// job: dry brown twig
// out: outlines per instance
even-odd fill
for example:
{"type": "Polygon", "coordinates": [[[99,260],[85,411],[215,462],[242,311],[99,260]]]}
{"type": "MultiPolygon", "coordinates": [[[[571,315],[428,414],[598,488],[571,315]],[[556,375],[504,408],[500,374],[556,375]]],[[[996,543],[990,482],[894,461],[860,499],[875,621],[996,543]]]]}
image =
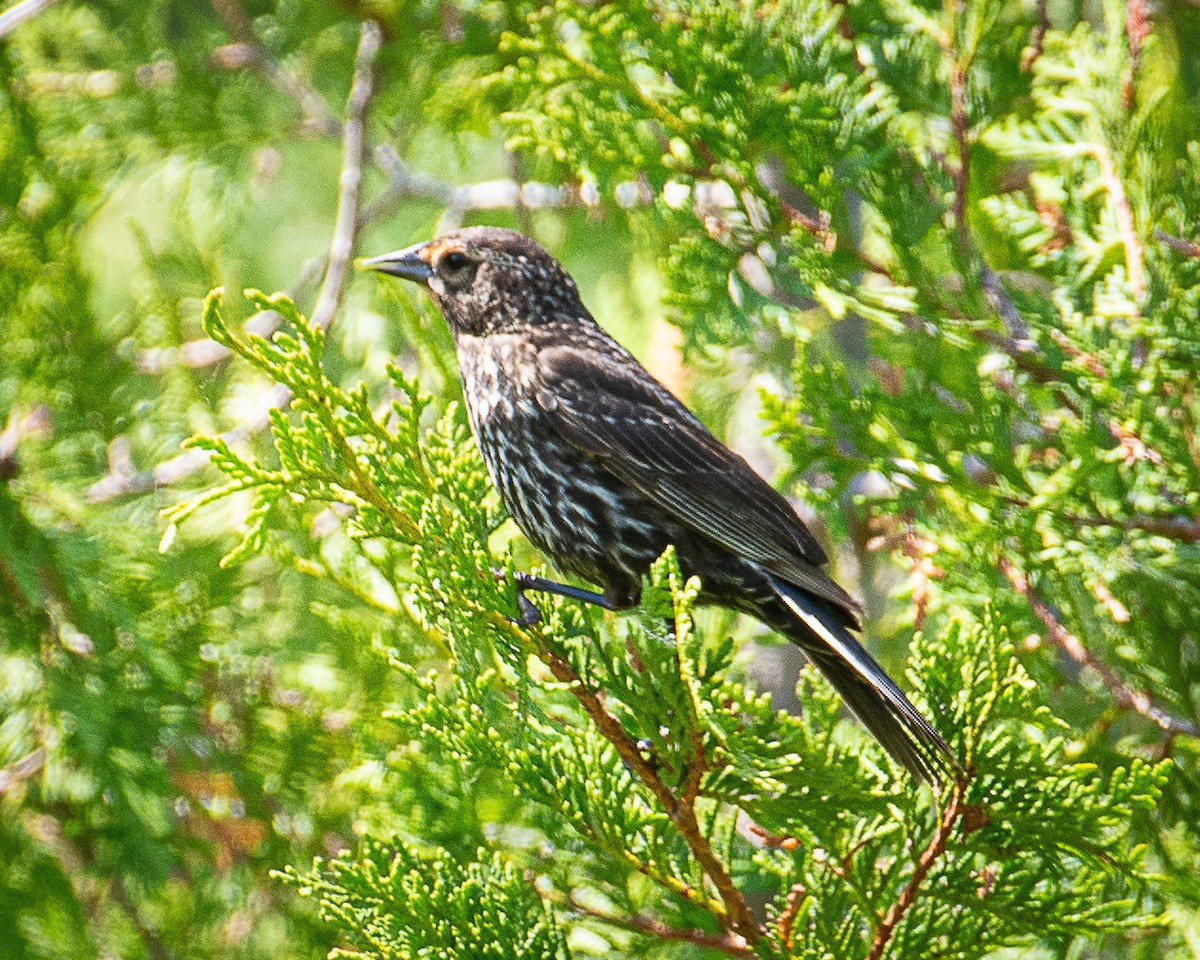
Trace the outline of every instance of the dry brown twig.
{"type": "Polygon", "coordinates": [[[1021,69],[1026,72],[1030,71],[1043,52],[1046,33],[1049,29],[1050,25],[1048,13],[1048,0],[1037,0],[1035,11],[1036,21],[1029,45],[1022,57],[1021,69]]]}

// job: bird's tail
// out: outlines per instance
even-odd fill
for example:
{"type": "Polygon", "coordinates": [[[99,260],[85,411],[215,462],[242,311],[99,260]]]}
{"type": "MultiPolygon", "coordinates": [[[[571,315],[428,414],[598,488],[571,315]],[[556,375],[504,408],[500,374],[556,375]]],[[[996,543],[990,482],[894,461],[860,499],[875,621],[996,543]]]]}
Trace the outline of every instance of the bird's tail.
{"type": "Polygon", "coordinates": [[[959,771],[957,761],[948,744],[855,638],[830,605],[785,581],[772,576],[770,580],[774,591],[795,619],[783,632],[800,646],[831,683],[847,705],[887,751],[914,775],[938,784],[959,771]]]}

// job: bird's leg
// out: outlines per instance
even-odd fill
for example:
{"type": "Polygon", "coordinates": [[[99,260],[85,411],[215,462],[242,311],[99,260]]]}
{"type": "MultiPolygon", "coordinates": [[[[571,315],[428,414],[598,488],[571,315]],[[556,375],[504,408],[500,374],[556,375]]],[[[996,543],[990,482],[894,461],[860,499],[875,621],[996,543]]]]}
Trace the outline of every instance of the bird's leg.
{"type": "MultiPolygon", "coordinates": [[[[567,585],[538,576],[522,572],[514,572],[518,606],[522,616],[515,622],[523,626],[530,626],[541,621],[541,614],[537,607],[524,595],[526,590],[554,594],[581,602],[599,606],[607,610],[615,611],[625,608],[616,601],[602,593],[567,585]]],[[[491,574],[498,579],[505,579],[506,575],[504,571],[494,567],[491,574]]]]}

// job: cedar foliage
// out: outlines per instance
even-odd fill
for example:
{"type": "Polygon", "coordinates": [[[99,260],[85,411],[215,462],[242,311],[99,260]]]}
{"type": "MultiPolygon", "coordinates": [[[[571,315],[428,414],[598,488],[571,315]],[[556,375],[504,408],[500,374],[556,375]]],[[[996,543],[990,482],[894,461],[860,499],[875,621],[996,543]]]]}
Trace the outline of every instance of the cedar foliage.
{"type": "Polygon", "coordinates": [[[1200,605],[1196,372],[1200,277],[1199,9],[1188,6],[872,2],[578,4],[62,3],[0,37],[0,420],[0,938],[18,958],[311,956],[334,950],[384,957],[1186,957],[1200,929],[1196,611],[1200,605]],[[822,521],[845,582],[866,601],[869,641],[952,743],[970,774],[936,792],[915,786],[854,723],[818,675],[803,669],[793,701],[786,649],[745,622],[696,608],[669,551],[648,574],[642,607],[618,618],[540,595],[541,625],[518,627],[510,572],[539,564],[492,493],[459,406],[450,338],[427,302],[375,277],[349,277],[336,315],[315,303],[346,170],[360,154],[363,189],[350,239],[362,254],[394,248],[466,218],[524,228],[560,254],[603,324],[663,371],[664,311],[687,360],[679,388],[708,421],[737,442],[822,521]],[[173,461],[183,440],[209,467],[173,461]]]}

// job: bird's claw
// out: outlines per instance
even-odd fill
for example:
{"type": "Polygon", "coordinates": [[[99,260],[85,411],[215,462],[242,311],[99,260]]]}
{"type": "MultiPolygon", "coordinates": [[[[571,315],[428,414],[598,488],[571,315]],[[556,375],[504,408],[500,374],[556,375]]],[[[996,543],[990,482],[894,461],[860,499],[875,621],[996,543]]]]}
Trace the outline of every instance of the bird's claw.
{"type": "MultiPolygon", "coordinates": [[[[508,621],[523,627],[529,627],[542,622],[542,615],[539,609],[524,593],[524,579],[528,576],[518,572],[514,572],[514,577],[518,607],[520,612],[520,617],[505,617],[508,621]]],[[[496,581],[507,582],[508,578],[507,572],[501,568],[491,567],[490,572],[496,581]]]]}
{"type": "Polygon", "coordinates": [[[518,590],[517,597],[519,609],[521,613],[520,617],[513,620],[519,625],[525,627],[536,625],[542,621],[542,614],[536,605],[526,597],[524,593],[518,590]]]}

